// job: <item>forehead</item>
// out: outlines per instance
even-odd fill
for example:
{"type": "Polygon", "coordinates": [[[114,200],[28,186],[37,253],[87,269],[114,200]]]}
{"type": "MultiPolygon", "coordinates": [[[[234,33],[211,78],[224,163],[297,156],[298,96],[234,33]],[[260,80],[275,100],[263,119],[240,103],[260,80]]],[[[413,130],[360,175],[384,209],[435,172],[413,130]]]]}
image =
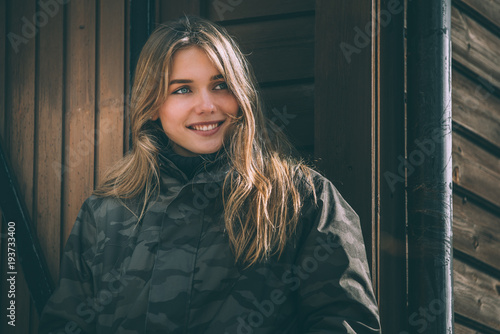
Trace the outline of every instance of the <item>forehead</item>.
{"type": "Polygon", "coordinates": [[[217,68],[207,54],[201,47],[195,46],[190,46],[181,49],[175,52],[172,58],[171,67],[171,77],[182,75],[192,75],[209,73],[212,74],[218,74],[219,72],[217,68]]]}

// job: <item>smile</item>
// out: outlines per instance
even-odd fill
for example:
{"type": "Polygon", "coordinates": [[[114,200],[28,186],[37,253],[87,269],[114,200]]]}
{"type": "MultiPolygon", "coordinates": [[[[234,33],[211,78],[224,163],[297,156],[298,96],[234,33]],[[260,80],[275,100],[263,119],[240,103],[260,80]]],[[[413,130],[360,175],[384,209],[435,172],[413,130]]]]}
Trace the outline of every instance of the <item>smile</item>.
{"type": "Polygon", "coordinates": [[[189,126],[188,127],[188,128],[199,131],[210,131],[215,129],[219,127],[225,121],[219,121],[221,122],[217,122],[208,124],[197,124],[189,126]]]}

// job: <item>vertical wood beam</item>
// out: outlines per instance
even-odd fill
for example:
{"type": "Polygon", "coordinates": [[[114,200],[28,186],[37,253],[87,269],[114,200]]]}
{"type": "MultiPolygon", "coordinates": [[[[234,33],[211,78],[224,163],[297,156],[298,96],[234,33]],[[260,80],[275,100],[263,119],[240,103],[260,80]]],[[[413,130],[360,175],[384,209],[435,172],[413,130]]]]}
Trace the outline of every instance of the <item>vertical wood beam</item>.
{"type": "Polygon", "coordinates": [[[378,226],[380,230],[379,269],[378,273],[379,291],[378,296],[381,320],[383,331],[389,333],[399,333],[407,329],[408,319],[407,311],[406,244],[405,173],[404,167],[405,149],[405,85],[404,0],[377,0],[378,4],[377,17],[378,40],[377,55],[377,112],[379,116],[379,138],[378,147],[380,167],[378,176],[380,187],[378,226]]]}
{"type": "Polygon", "coordinates": [[[95,62],[96,54],[95,50],[96,24],[96,0],[70,1],[67,6],[66,48],[65,93],[64,155],[63,178],[63,241],[67,239],[83,202],[91,193],[94,187],[95,101],[95,79],[96,73],[95,62]]]}
{"type": "Polygon", "coordinates": [[[373,102],[373,46],[371,33],[372,17],[372,2],[359,0],[347,1],[337,1],[317,0],[316,5],[315,91],[315,157],[320,159],[318,166],[336,186],[360,217],[369,261],[372,271],[372,278],[376,279],[376,258],[372,236],[374,236],[376,179],[375,178],[375,116],[373,102]]]}
{"type": "Polygon", "coordinates": [[[96,186],[102,182],[106,170],[123,156],[124,110],[126,99],[124,92],[125,69],[124,65],[125,57],[125,3],[121,0],[99,0],[98,15],[99,20],[98,43],[97,82],[96,103],[97,107],[96,124],[96,143],[95,176],[96,186]]]}
{"type": "Polygon", "coordinates": [[[63,158],[63,142],[62,135],[64,126],[63,122],[64,62],[64,6],[52,7],[48,23],[39,31],[38,57],[37,65],[38,73],[36,82],[38,95],[37,104],[37,143],[36,172],[35,176],[36,184],[36,191],[37,213],[34,219],[37,223],[37,234],[46,258],[53,281],[57,280],[59,273],[59,269],[61,241],[61,200],[62,180],[59,168],[63,158]]]}

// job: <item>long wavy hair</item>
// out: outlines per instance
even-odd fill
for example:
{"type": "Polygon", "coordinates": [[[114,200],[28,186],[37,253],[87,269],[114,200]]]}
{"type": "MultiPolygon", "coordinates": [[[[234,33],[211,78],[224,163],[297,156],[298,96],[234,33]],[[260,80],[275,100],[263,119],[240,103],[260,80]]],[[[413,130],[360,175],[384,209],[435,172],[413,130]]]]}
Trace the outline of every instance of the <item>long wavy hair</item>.
{"type": "Polygon", "coordinates": [[[234,40],[225,29],[209,21],[196,17],[186,16],[176,21],[160,26],[151,34],[140,55],[136,69],[131,97],[130,115],[132,150],[108,172],[103,182],[94,193],[99,196],[111,196],[123,199],[140,198],[139,220],[144,215],[148,201],[159,187],[159,177],[158,154],[161,148],[158,131],[163,131],[157,122],[151,120],[166,99],[172,59],[176,51],[191,46],[202,48],[223,76],[230,90],[239,103],[239,112],[226,136],[224,148],[227,154],[231,170],[227,175],[222,188],[225,227],[236,261],[251,265],[276,254],[281,255],[288,241],[296,229],[304,199],[304,189],[313,189],[314,185],[309,169],[303,161],[293,158],[293,148],[277,128],[270,126],[265,117],[254,74],[249,63],[234,40]],[[303,187],[306,182],[311,186],[303,187]]]}

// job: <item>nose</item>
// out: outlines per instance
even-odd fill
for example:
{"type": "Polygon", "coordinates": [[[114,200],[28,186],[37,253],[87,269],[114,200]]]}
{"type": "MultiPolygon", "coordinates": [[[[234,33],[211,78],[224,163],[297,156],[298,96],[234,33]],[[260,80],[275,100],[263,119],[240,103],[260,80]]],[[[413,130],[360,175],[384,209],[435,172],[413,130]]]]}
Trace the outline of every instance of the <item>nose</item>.
{"type": "Polygon", "coordinates": [[[210,93],[210,92],[206,90],[201,90],[203,91],[200,91],[196,110],[198,114],[199,113],[212,113],[215,111],[215,107],[213,97],[210,93]]]}

